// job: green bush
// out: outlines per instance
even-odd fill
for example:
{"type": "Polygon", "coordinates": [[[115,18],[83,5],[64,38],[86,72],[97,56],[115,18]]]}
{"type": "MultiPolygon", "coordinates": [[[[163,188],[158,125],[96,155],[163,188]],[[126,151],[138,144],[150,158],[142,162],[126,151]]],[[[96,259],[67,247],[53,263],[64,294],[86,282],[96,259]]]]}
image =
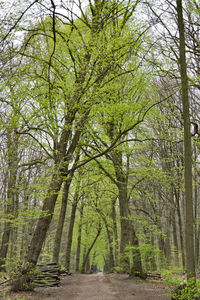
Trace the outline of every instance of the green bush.
{"type": "Polygon", "coordinates": [[[34,279],[40,272],[38,268],[33,266],[30,264],[26,264],[26,266],[22,265],[23,264],[18,264],[13,269],[11,275],[11,291],[17,292],[20,291],[31,291],[34,289],[35,285],[33,281],[34,279]]]}
{"type": "Polygon", "coordinates": [[[161,270],[162,278],[166,280],[169,284],[173,283],[171,284],[180,284],[181,282],[179,278],[178,280],[178,276],[180,279],[180,277],[183,273],[183,272],[182,268],[169,266],[167,269],[163,269],[161,270]]]}
{"type": "Polygon", "coordinates": [[[123,273],[123,267],[121,266],[117,266],[115,267],[114,268],[114,272],[117,273],[123,273]]]}
{"type": "Polygon", "coordinates": [[[197,281],[193,278],[190,279],[186,281],[188,282],[181,282],[177,288],[171,293],[171,299],[174,300],[199,300],[200,298],[200,281],[197,281]]]}

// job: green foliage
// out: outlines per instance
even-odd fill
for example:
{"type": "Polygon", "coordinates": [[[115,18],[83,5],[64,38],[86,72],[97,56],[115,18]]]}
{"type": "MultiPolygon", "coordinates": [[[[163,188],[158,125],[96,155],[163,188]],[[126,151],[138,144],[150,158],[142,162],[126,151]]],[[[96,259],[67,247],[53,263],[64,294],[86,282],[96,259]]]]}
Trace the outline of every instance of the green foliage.
{"type": "Polygon", "coordinates": [[[183,273],[183,272],[182,268],[173,266],[170,266],[166,269],[162,269],[161,274],[162,274],[162,278],[166,280],[169,284],[178,284],[180,283],[180,279],[178,279],[183,273]]]}
{"type": "Polygon", "coordinates": [[[5,265],[4,265],[7,271],[11,278],[14,274],[15,274],[17,269],[21,267],[22,263],[22,261],[16,257],[10,257],[12,258],[7,258],[6,261],[5,265]]]}
{"type": "Polygon", "coordinates": [[[1,298],[4,299],[8,299],[9,300],[9,298],[6,298],[6,297],[8,293],[8,291],[1,291],[0,294],[0,300],[1,298]]]}
{"type": "Polygon", "coordinates": [[[142,261],[145,261],[146,269],[148,270],[152,270],[153,266],[154,263],[155,265],[155,257],[162,254],[161,250],[157,249],[157,247],[149,243],[141,243],[138,248],[138,251],[139,249],[141,255],[142,261]]]}
{"type": "Polygon", "coordinates": [[[16,292],[17,291],[31,291],[34,289],[35,285],[33,281],[36,275],[40,274],[40,272],[38,268],[36,267],[32,267],[32,265],[27,263],[25,265],[20,262],[18,262],[12,269],[10,273],[11,281],[11,290],[16,292]]]}
{"type": "Polygon", "coordinates": [[[194,299],[198,300],[200,296],[200,281],[197,281],[193,278],[191,278],[185,282],[180,282],[179,286],[172,292],[172,299],[175,300],[196,300],[194,299]]]}
{"type": "Polygon", "coordinates": [[[114,272],[119,273],[123,273],[124,269],[123,266],[119,266],[121,265],[114,267],[114,272]]]}
{"type": "Polygon", "coordinates": [[[27,222],[29,222],[33,220],[37,220],[40,217],[45,217],[49,215],[49,212],[47,211],[43,211],[37,208],[33,208],[35,209],[27,209],[19,212],[19,216],[13,220],[11,220],[12,226],[15,227],[25,224],[27,224],[27,222]]]}

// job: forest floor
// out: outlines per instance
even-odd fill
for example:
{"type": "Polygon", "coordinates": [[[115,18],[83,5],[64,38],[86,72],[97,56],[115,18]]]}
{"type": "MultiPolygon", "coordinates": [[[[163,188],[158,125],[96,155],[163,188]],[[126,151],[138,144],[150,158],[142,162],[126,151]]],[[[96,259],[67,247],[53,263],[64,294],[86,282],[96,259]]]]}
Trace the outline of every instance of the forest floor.
{"type": "Polygon", "coordinates": [[[86,275],[78,275],[66,276],[61,279],[61,283],[59,287],[36,288],[34,292],[18,293],[7,294],[7,295],[0,299],[4,299],[43,300],[170,300],[169,291],[165,284],[155,281],[145,281],[133,279],[129,279],[128,275],[116,274],[105,274],[101,273],[86,275]]]}

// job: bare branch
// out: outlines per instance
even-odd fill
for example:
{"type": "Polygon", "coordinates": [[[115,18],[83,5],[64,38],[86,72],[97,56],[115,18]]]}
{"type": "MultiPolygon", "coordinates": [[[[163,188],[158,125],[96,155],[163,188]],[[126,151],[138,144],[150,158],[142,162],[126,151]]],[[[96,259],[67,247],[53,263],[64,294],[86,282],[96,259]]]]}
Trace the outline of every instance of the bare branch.
{"type": "Polygon", "coordinates": [[[15,23],[9,30],[8,32],[3,38],[1,42],[4,42],[9,35],[17,25],[26,13],[34,4],[39,2],[39,0],[36,0],[34,1],[24,10],[15,23]]]}

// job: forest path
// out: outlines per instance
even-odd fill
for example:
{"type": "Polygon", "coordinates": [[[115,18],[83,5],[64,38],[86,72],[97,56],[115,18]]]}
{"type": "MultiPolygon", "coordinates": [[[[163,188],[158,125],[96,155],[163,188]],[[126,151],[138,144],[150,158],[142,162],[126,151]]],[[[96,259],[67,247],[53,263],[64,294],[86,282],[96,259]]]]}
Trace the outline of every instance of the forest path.
{"type": "Polygon", "coordinates": [[[165,285],[157,282],[149,282],[138,280],[130,280],[127,275],[115,274],[111,274],[107,275],[100,272],[96,274],[84,275],[81,274],[64,277],[61,282],[60,287],[46,288],[37,288],[36,290],[30,299],[39,300],[168,300],[171,298],[166,294],[170,293],[165,289],[165,285]]]}

